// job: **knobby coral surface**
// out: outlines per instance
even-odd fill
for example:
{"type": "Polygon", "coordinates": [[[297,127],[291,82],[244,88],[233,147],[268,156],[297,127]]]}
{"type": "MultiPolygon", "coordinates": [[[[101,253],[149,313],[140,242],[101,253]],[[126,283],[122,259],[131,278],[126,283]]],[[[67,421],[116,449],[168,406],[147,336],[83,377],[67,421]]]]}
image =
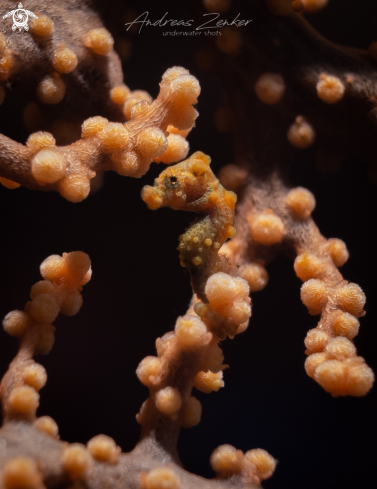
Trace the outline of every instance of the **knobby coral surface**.
{"type": "Polygon", "coordinates": [[[122,175],[140,177],[147,172],[152,161],[156,159],[170,163],[181,159],[187,155],[188,145],[181,134],[177,133],[191,129],[198,114],[191,104],[196,103],[200,90],[199,82],[183,68],[176,67],[169,69],[164,75],[159,96],[154,102],[136,99],[131,111],[130,121],[125,124],[110,121],[100,116],[91,117],[82,124],[80,140],[70,145],[61,147],[56,146],[56,141],[51,133],[40,131],[30,135],[25,146],[15,142],[4,136],[0,135],[1,155],[0,162],[2,175],[11,186],[15,183],[37,190],[57,190],[70,202],[79,202],[86,198],[90,190],[90,180],[99,172],[112,169],[122,175]]]}
{"type": "MultiPolygon", "coordinates": [[[[305,21],[300,12],[312,12],[327,4],[319,1],[257,0],[242,3],[244,13],[254,17],[255,30],[224,28],[221,37],[209,47],[214,64],[223,81],[235,139],[235,162],[222,170],[220,183],[210,169],[210,158],[200,152],[162,172],[153,185],[144,188],[141,196],[151,210],[166,206],[176,210],[194,211],[200,215],[179,238],[180,264],[189,269],[194,295],[186,315],[178,318],[174,329],[156,340],[157,356],[146,356],[137,369],[138,378],[150,391],[136,418],[142,427],[141,441],[131,453],[121,454],[113,439],[101,434],[91,439],[86,446],[60,442],[56,423],[49,417],[36,418],[39,393],[47,379],[45,370],[31,358],[37,353],[48,353],[53,344],[53,322],[59,313],[75,315],[82,305],[81,288],[90,278],[90,259],[81,251],[48,258],[40,267],[44,280],[34,285],[24,311],[11,311],[4,320],[5,331],[20,338],[20,350],[0,384],[5,422],[0,434],[6,443],[5,455],[0,462],[4,489],[37,489],[43,485],[50,487],[79,485],[163,489],[257,486],[274,472],[276,461],[265,450],[257,448],[244,453],[229,445],[222,445],[212,453],[211,464],[217,479],[208,481],[188,473],[181,466],[176,448],[180,429],[198,425],[203,407],[192,393],[193,387],[207,394],[222,388],[224,364],[219,341],[245,331],[252,311],[249,293],[263,289],[269,280],[265,267],[279,252],[295,256],[294,271],[303,282],[300,297],[311,315],[320,315],[318,326],[307,333],[305,372],[333,396],[363,396],[371,389],[375,376],[352,344],[364,312],[365,296],[359,285],[345,281],[338,269],[349,259],[345,243],[337,238],[324,239],[311,217],[316,198],[306,188],[289,186],[287,175],[296,151],[310,146],[314,141],[335,148],[358,145],[368,159],[374,144],[373,116],[376,103],[375,66],[367,53],[338,47],[321,38],[305,21]],[[349,114],[359,117],[357,125],[349,114]]],[[[22,88],[29,69],[33,72],[23,96],[57,108],[55,113],[69,118],[81,88],[76,80],[91,65],[104,75],[97,88],[89,89],[91,96],[102,93],[97,115],[83,106],[82,139],[66,147],[56,146],[55,137],[45,131],[31,134],[25,147],[0,135],[0,172],[3,184],[13,188],[19,184],[36,190],[58,190],[68,201],[79,202],[89,194],[89,180],[99,171],[114,170],[122,175],[142,177],[152,161],[174,163],[185,158],[189,148],[183,138],[193,125],[197,114],[193,107],[201,90],[198,81],[183,68],[173,67],[163,75],[159,97],[153,102],[146,94],[132,94],[123,83],[117,59],[112,50],[112,38],[86,3],[64,2],[58,7],[38,4],[46,18],[39,17],[20,47],[16,36],[2,38],[1,76],[7,90],[22,88]],[[58,20],[72,8],[76,14],[74,26],[68,31],[58,20]],[[29,53],[23,65],[18,59],[18,52],[29,53]],[[79,16],[89,22],[84,29],[79,16]]],[[[210,12],[222,8],[236,12],[240,4],[216,0],[202,2],[210,12]]]]}

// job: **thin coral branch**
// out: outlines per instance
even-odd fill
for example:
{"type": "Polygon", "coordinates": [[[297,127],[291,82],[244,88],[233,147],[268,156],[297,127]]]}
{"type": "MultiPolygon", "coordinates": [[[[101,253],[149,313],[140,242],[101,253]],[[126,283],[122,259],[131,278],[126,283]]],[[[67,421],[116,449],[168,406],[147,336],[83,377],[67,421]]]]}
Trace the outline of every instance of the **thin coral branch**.
{"type": "Polygon", "coordinates": [[[69,316],[75,315],[81,307],[83,300],[81,294],[82,287],[91,279],[90,258],[83,252],[73,252],[60,256],[52,255],[41,264],[41,274],[45,280],[38,282],[32,287],[30,296],[31,300],[26,305],[24,311],[16,310],[9,313],[4,319],[3,324],[5,331],[14,336],[19,337],[20,344],[18,353],[10,366],[1,383],[0,392],[5,423],[12,420],[23,420],[31,422],[35,421],[35,413],[39,403],[39,396],[38,391],[45,385],[47,378],[44,368],[32,360],[35,354],[48,354],[53,346],[55,328],[52,324],[60,312],[69,316]]]}

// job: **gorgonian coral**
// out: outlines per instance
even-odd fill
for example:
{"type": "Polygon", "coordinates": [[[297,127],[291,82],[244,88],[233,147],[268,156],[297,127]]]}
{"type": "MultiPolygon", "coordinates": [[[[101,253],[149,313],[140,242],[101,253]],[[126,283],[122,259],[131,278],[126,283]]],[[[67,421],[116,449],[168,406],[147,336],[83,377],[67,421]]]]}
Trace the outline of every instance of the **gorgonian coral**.
{"type": "MultiPolygon", "coordinates": [[[[34,361],[33,354],[50,352],[54,339],[54,322],[58,314],[76,315],[82,304],[81,288],[90,278],[90,259],[81,251],[47,258],[40,267],[44,280],[32,286],[31,299],[22,311],[12,311],[3,319],[4,330],[20,339],[20,349],[0,384],[5,422],[0,434],[7,446],[0,461],[1,482],[5,489],[38,489],[42,486],[74,486],[156,489],[254,487],[273,474],[277,461],[260,447],[244,452],[230,445],[220,445],[209,459],[216,474],[215,480],[204,480],[185,471],[178,460],[177,443],[180,430],[198,425],[203,407],[191,390],[212,393],[223,387],[224,356],[219,341],[246,331],[251,313],[250,293],[262,290],[270,280],[265,266],[282,252],[294,257],[294,272],[302,280],[301,299],[311,315],[320,315],[319,324],[307,333],[305,372],[333,396],[363,396],[371,389],[375,376],[352,344],[364,313],[365,295],[359,285],[345,281],[338,269],[348,260],[348,251],[342,239],[322,237],[311,216],[316,204],[314,195],[304,187],[291,187],[287,174],[297,151],[324,144],[334,148],[359,146],[368,159],[375,140],[371,127],[376,110],[374,43],[367,54],[338,47],[317,36],[299,13],[316,12],[327,4],[322,0],[256,0],[242,3],[245,15],[255,16],[254,30],[225,26],[200,59],[217,71],[223,82],[227,106],[216,112],[217,127],[235,133],[235,162],[221,170],[220,183],[210,168],[210,158],[200,152],[163,171],[152,186],[145,186],[141,196],[151,210],[167,207],[199,214],[178,240],[180,264],[189,270],[194,295],[186,313],[177,319],[174,329],[156,340],[156,356],[148,355],[140,362],[135,374],[150,393],[136,417],[142,428],[141,441],[131,453],[123,454],[113,439],[101,433],[85,444],[60,442],[57,423],[48,416],[36,417],[40,390],[48,380],[45,368],[34,361]],[[364,115],[355,126],[349,114],[364,115]]],[[[111,170],[125,176],[142,177],[153,162],[171,164],[185,159],[189,151],[186,138],[198,114],[195,108],[200,90],[199,81],[184,68],[172,67],[164,73],[156,100],[142,90],[131,91],[124,83],[111,36],[88,3],[67,1],[56,7],[39,1],[39,16],[31,22],[28,36],[0,35],[0,103],[8,93],[22,95],[31,102],[23,114],[30,133],[25,146],[0,135],[0,182],[10,190],[21,185],[36,190],[55,190],[72,203],[84,200],[90,191],[90,180],[98,173],[111,170]],[[73,24],[69,30],[61,20],[63,16],[73,24]]],[[[236,14],[239,3],[226,0],[204,0],[206,11],[236,14]]],[[[37,12],[37,3],[31,1],[29,7],[37,12]]]]}
{"type": "Polygon", "coordinates": [[[12,186],[16,184],[39,190],[56,190],[70,202],[80,202],[88,196],[90,189],[90,181],[98,172],[112,170],[124,176],[140,177],[147,172],[152,161],[156,160],[171,163],[185,157],[188,152],[188,144],[179,132],[191,130],[198,113],[192,106],[196,101],[201,89],[198,81],[183,68],[175,67],[168,70],[163,76],[160,93],[155,101],[134,99],[129,121],[125,124],[117,122],[110,122],[104,117],[96,116],[85,120],[81,129],[81,139],[75,143],[64,147],[56,146],[56,141],[52,134],[40,131],[30,135],[25,146],[15,142],[4,136],[0,136],[1,155],[0,164],[2,177],[6,179],[3,184],[12,186]]]}
{"type": "MultiPolygon", "coordinates": [[[[33,285],[30,294],[31,301],[27,302],[24,310],[14,310],[7,314],[3,321],[3,327],[8,334],[20,338],[19,352],[11,364],[8,371],[2,380],[0,392],[3,407],[4,421],[21,420],[33,423],[36,419],[36,412],[39,402],[39,396],[38,391],[46,384],[47,376],[44,367],[33,361],[34,354],[48,354],[54,343],[54,334],[55,328],[52,324],[60,313],[70,316],[77,314],[81,307],[83,300],[81,294],[82,287],[91,279],[91,263],[87,254],[80,252],[71,252],[62,256],[52,255],[43,262],[40,269],[43,280],[33,285]]],[[[50,434],[55,431],[50,422],[45,420],[37,423],[38,428],[46,431],[50,434]]]]}

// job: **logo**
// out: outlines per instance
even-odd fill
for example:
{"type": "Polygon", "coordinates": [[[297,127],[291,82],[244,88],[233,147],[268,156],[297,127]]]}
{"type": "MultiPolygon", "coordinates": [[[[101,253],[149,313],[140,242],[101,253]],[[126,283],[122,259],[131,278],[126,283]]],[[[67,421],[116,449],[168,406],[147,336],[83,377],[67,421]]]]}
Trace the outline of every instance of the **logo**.
{"type": "Polygon", "coordinates": [[[12,29],[14,32],[18,28],[20,33],[24,28],[27,32],[29,29],[28,23],[29,17],[38,18],[33,12],[23,9],[22,3],[18,3],[18,8],[9,12],[3,16],[3,19],[13,16],[13,24],[12,29]]]}
{"type": "MultiPolygon", "coordinates": [[[[237,27],[247,26],[253,19],[240,19],[240,13],[231,21],[224,19],[219,19],[221,13],[208,13],[203,15],[203,16],[211,19],[198,26],[193,31],[164,31],[162,35],[168,35],[201,36],[201,31],[205,31],[203,35],[222,35],[219,29],[226,27],[226,26],[237,27]],[[210,31],[209,29],[214,29],[214,31],[210,31]]],[[[171,27],[175,26],[188,27],[193,27],[194,20],[192,19],[187,20],[171,19],[167,17],[169,15],[167,11],[160,19],[153,22],[149,19],[149,11],[147,11],[137,17],[134,21],[126,23],[127,31],[132,27],[140,23],[139,34],[144,26],[164,27],[166,26],[171,27]]]]}

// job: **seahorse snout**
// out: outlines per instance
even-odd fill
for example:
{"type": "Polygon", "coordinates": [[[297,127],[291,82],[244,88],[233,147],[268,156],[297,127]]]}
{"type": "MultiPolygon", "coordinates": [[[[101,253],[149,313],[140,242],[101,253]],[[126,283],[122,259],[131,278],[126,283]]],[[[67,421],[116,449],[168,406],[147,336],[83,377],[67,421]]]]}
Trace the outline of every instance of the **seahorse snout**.
{"type": "Polygon", "coordinates": [[[147,205],[150,210],[156,210],[162,206],[163,200],[161,193],[162,194],[160,190],[154,187],[147,185],[145,186],[144,186],[141,193],[141,197],[144,202],[146,202],[147,205]]]}

